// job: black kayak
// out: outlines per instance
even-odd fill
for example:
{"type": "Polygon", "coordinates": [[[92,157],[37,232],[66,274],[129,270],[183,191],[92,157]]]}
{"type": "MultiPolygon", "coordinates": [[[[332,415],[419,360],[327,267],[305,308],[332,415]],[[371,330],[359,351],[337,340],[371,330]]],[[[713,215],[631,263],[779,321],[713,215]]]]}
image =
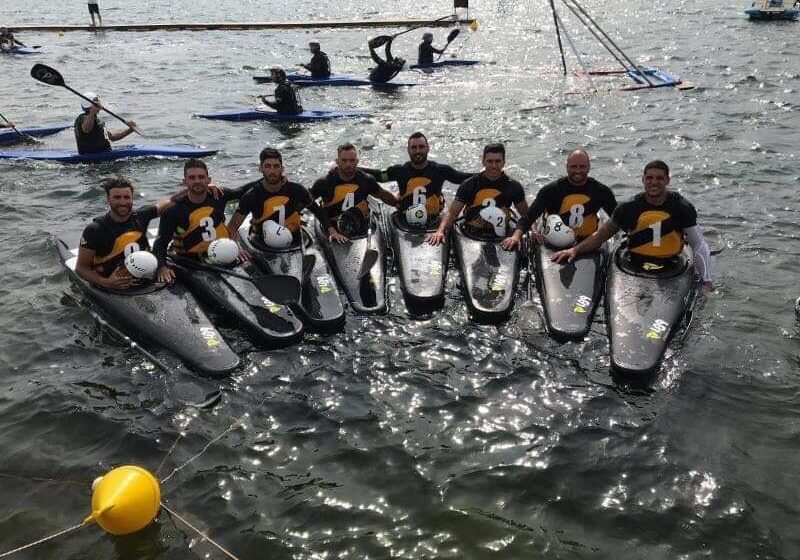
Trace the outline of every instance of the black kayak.
{"type": "Polygon", "coordinates": [[[432,247],[426,240],[427,236],[436,231],[439,223],[428,223],[425,228],[409,226],[402,213],[384,205],[384,222],[402,292],[407,308],[412,315],[426,314],[444,307],[446,278],[449,264],[450,236],[448,235],[442,245],[432,247]]]}
{"type": "Polygon", "coordinates": [[[77,249],[72,249],[60,238],[56,242],[60,258],[72,279],[107,318],[136,340],[160,346],[176,354],[187,366],[201,374],[216,378],[227,376],[240,365],[240,360],[223,339],[217,330],[200,308],[196,300],[186,288],[179,283],[168,285],[155,283],[125,291],[112,291],[100,288],[80,278],[75,272],[77,249]]]}
{"type": "Polygon", "coordinates": [[[601,299],[608,259],[608,253],[605,245],[598,250],[578,257],[571,263],[555,263],[550,260],[555,250],[544,244],[533,244],[531,251],[531,261],[535,271],[536,283],[544,313],[545,322],[552,337],[560,341],[579,340],[586,336],[591,326],[597,306],[601,299]]]}
{"type": "Polygon", "coordinates": [[[461,283],[467,305],[475,321],[487,323],[498,323],[508,318],[513,307],[521,259],[520,251],[506,251],[499,246],[502,237],[478,237],[466,231],[459,221],[453,229],[453,247],[461,276],[461,283]]]}
{"type": "Polygon", "coordinates": [[[349,242],[343,244],[329,243],[326,233],[322,231],[319,221],[315,223],[315,236],[351,306],[355,311],[363,313],[379,313],[387,310],[386,290],[386,260],[384,235],[377,216],[371,214],[369,230],[363,236],[350,238],[349,242]],[[367,251],[374,252],[373,255],[378,257],[369,268],[364,266],[367,251]]]}
{"type": "Polygon", "coordinates": [[[631,262],[630,255],[624,245],[614,252],[608,273],[605,309],[608,334],[610,342],[610,358],[612,371],[635,381],[645,380],[657,372],[669,341],[684,317],[695,294],[695,273],[690,252],[686,246],[673,263],[666,265],[646,263],[642,266],[631,262]]]}
{"type": "MultiPolygon", "coordinates": [[[[272,347],[284,346],[298,341],[302,338],[303,324],[287,306],[271,300],[267,297],[249,280],[225,274],[206,268],[187,266],[181,261],[175,269],[179,281],[187,286],[200,301],[226,314],[236,321],[237,325],[263,344],[272,347]]],[[[243,263],[229,269],[234,273],[249,276],[261,276],[262,272],[250,263],[243,263]]]]}
{"type": "Polygon", "coordinates": [[[267,273],[274,274],[287,274],[295,277],[301,282],[302,288],[300,301],[294,308],[308,328],[321,332],[334,332],[340,330],[345,322],[345,312],[339,293],[338,286],[326,261],[321,248],[313,239],[306,227],[302,228],[302,246],[299,242],[285,249],[272,249],[249,236],[249,217],[240,228],[239,235],[253,256],[253,261],[267,273]],[[303,269],[304,259],[312,265],[304,278],[303,269]]]}

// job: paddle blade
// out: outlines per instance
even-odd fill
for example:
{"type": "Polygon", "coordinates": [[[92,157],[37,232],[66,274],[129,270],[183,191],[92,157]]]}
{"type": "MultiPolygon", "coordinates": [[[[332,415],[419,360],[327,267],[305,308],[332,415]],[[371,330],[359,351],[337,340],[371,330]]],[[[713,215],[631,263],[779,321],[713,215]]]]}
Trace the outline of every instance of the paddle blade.
{"type": "Polygon", "coordinates": [[[358,274],[358,279],[361,279],[369,275],[370,271],[377,262],[379,257],[379,253],[374,249],[367,249],[365,253],[361,268],[358,274]]]}
{"type": "Polygon", "coordinates": [[[42,64],[35,64],[31,70],[31,76],[36,80],[49,85],[60,86],[66,86],[62,76],[59,72],[52,68],[42,64]]]}
{"type": "Polygon", "coordinates": [[[445,42],[449,43],[451,42],[458,36],[460,32],[460,28],[455,28],[448,34],[447,41],[445,42]]]}
{"type": "Polygon", "coordinates": [[[297,302],[301,294],[301,286],[299,280],[293,276],[285,275],[266,275],[252,278],[252,282],[261,293],[268,299],[277,303],[285,304],[297,302]]]}
{"type": "Polygon", "coordinates": [[[302,277],[304,281],[309,277],[313,270],[316,264],[316,255],[312,254],[304,254],[302,262],[302,277]]]}
{"type": "Polygon", "coordinates": [[[373,38],[368,41],[368,45],[372,48],[378,48],[393,40],[393,36],[384,35],[373,38]]]}

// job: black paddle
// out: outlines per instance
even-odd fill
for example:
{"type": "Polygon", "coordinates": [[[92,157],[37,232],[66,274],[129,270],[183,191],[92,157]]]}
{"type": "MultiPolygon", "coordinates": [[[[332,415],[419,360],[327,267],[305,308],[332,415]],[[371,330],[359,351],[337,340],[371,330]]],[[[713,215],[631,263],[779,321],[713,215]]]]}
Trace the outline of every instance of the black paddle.
{"type": "Polygon", "coordinates": [[[365,251],[364,258],[360,269],[357,278],[360,280],[367,276],[370,272],[372,268],[376,263],[378,261],[379,255],[378,251],[370,248],[365,251]]]}
{"type": "Polygon", "coordinates": [[[210,270],[223,274],[250,281],[265,297],[274,302],[283,304],[296,302],[300,299],[301,288],[300,283],[294,276],[277,274],[258,276],[251,276],[213,265],[201,263],[192,259],[172,254],[169,259],[180,268],[190,268],[210,270]]]}
{"type": "MultiPolygon", "coordinates": [[[[52,68],[42,64],[35,64],[31,70],[31,76],[36,80],[49,85],[58,86],[63,87],[90,103],[94,104],[93,100],[90,99],[66,84],[63,77],[59,72],[52,68]]],[[[116,114],[106,107],[102,107],[102,109],[125,124],[129,124],[123,118],[116,114]]],[[[145,136],[135,127],[132,129],[141,136],[145,136]]]]}
{"type": "MultiPolygon", "coordinates": [[[[19,136],[27,141],[32,142],[39,143],[39,140],[29,135],[23,133],[19,131],[13,124],[10,128],[19,135],[19,136]]],[[[9,124],[11,123],[5,116],[0,113],[0,117],[9,124]]]]}
{"type": "Polygon", "coordinates": [[[301,277],[304,283],[308,279],[316,264],[316,256],[313,254],[304,254],[302,261],[302,270],[301,277]]]}
{"type": "MultiPolygon", "coordinates": [[[[397,37],[408,32],[428,26],[428,23],[416,26],[391,35],[387,35],[379,36],[369,40],[369,45],[373,48],[378,48],[397,37]]],[[[434,20],[432,21],[437,22],[452,17],[452,13],[434,20]]]]}
{"type": "Polygon", "coordinates": [[[439,53],[437,60],[441,59],[444,53],[444,52],[453,40],[458,36],[460,32],[460,28],[454,28],[448,35],[447,40],[445,45],[442,49],[443,53],[439,53]]]}

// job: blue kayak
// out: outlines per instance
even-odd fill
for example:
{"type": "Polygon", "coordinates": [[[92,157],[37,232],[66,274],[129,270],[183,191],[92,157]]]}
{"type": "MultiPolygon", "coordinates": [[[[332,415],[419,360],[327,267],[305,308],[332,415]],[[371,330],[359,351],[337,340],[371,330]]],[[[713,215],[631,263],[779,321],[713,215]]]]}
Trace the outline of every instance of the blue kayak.
{"type": "MultiPolygon", "coordinates": [[[[72,128],[72,124],[67,124],[65,125],[58,125],[46,127],[30,128],[18,128],[17,130],[23,134],[28,136],[37,138],[52,135],[67,129],[72,128]]],[[[24,139],[15,130],[8,128],[0,132],[0,144],[6,144],[18,142],[24,139]]]]}
{"type": "Polygon", "coordinates": [[[216,154],[218,150],[202,148],[186,145],[130,145],[116,148],[106,151],[89,154],[80,154],[76,151],[62,150],[0,150],[0,159],[54,161],[64,163],[92,163],[115,160],[124,158],[163,157],[190,158],[207,156],[216,154]]]}
{"type": "Polygon", "coordinates": [[[40,49],[35,49],[26,47],[14,46],[8,51],[2,51],[6,54],[22,55],[26,55],[37,54],[43,51],[40,49]]]}
{"type": "Polygon", "coordinates": [[[648,87],[665,87],[678,85],[681,81],[678,77],[666,71],[655,68],[643,68],[641,72],[637,70],[630,70],[626,73],[638,84],[648,87]]]}
{"type": "Polygon", "coordinates": [[[245,121],[260,120],[290,122],[304,122],[328,120],[346,118],[356,118],[370,116],[367,111],[359,110],[307,110],[300,113],[281,113],[270,110],[265,110],[255,107],[244,109],[238,109],[195,115],[201,118],[216,120],[235,121],[245,121]]]}
{"type": "Polygon", "coordinates": [[[435,61],[431,63],[423,64],[414,64],[409,66],[410,69],[432,69],[451,66],[470,66],[481,63],[477,60],[457,59],[444,59],[446,60],[435,61]]]}
{"type": "MultiPolygon", "coordinates": [[[[332,87],[339,86],[370,86],[378,88],[385,88],[408,87],[418,85],[414,83],[402,82],[373,82],[368,79],[344,74],[333,74],[326,78],[315,78],[307,74],[291,73],[286,76],[291,82],[300,87],[305,87],[328,86],[332,87]]],[[[259,83],[271,83],[271,76],[254,76],[253,79],[259,83]]]]}

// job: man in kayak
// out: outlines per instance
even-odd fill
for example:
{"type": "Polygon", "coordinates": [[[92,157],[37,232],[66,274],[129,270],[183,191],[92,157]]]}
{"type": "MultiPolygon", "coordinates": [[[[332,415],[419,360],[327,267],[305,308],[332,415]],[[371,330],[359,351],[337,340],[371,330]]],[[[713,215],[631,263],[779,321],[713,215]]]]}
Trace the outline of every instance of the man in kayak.
{"type": "Polygon", "coordinates": [[[394,57],[391,52],[391,44],[394,39],[390,36],[379,36],[368,41],[369,48],[371,57],[377,65],[371,69],[369,76],[370,81],[378,83],[384,83],[390,81],[401,71],[405,64],[405,59],[398,57],[394,57]],[[383,45],[385,45],[385,59],[379,56],[375,51],[383,45]]]}
{"type": "Polygon", "coordinates": [[[331,73],[330,61],[328,56],[325,52],[321,51],[320,43],[316,42],[310,42],[309,47],[312,54],[312,60],[307,64],[301,64],[301,66],[310,72],[313,78],[326,78],[330,77],[331,73]]]}
{"type": "Polygon", "coordinates": [[[369,211],[368,197],[372,196],[393,207],[398,206],[398,199],[391,193],[381,187],[373,177],[358,169],[358,155],[355,146],[349,142],[337,147],[336,167],[313,184],[311,194],[313,199],[321,199],[325,213],[340,235],[328,235],[331,242],[344,243],[351,237],[364,234],[369,226],[369,211]]]}
{"type": "Polygon", "coordinates": [[[26,47],[26,45],[20,41],[16,39],[13,33],[9,29],[5,28],[0,28],[0,50],[4,53],[8,53],[12,51],[16,46],[26,47]]]}
{"type": "Polygon", "coordinates": [[[296,242],[301,234],[301,212],[305,209],[310,210],[319,221],[324,231],[328,231],[330,239],[336,242],[345,242],[346,238],[337,232],[322,209],[312,198],[310,193],[303,185],[288,181],[284,174],[281,152],[271,148],[264,148],[259,155],[262,178],[245,185],[247,192],[241,198],[237,208],[227,225],[231,238],[239,242],[239,228],[248,215],[252,215],[250,230],[251,237],[269,246],[265,239],[263,229],[264,223],[270,220],[289,230],[296,242]]]}
{"type": "Polygon", "coordinates": [[[399,189],[399,201],[398,209],[403,212],[413,206],[425,206],[425,215],[428,223],[434,222],[439,216],[444,207],[444,198],[442,194],[442,188],[445,181],[458,185],[474,174],[458,171],[449,166],[428,159],[429,145],[426,136],[421,132],[415,132],[408,137],[407,148],[409,160],[403,164],[391,166],[383,170],[360,168],[381,182],[396,181],[399,189]]]}
{"type": "Polygon", "coordinates": [[[429,32],[423,33],[423,41],[419,44],[418,51],[418,65],[424,65],[434,63],[434,59],[433,57],[434,53],[441,54],[445,52],[444,49],[438,49],[433,46],[433,34],[429,32]]]}
{"type": "MultiPolygon", "coordinates": [[[[174,271],[166,264],[167,250],[171,242],[173,252],[180,256],[200,260],[205,255],[212,241],[231,237],[225,222],[225,208],[228,202],[239,199],[251,186],[247,185],[234,189],[221,188],[217,197],[208,192],[211,181],[206,164],[202,160],[190,159],[185,162],[183,183],[187,190],[173,197],[169,205],[163,210],[153,251],[158,261],[159,266],[157,274],[159,281],[171,283],[175,278],[174,271]]],[[[246,258],[241,252],[239,258],[246,258]]]]}
{"type": "Polygon", "coordinates": [[[106,289],[123,290],[131,287],[131,279],[123,264],[126,256],[135,251],[150,249],[147,233],[147,228],[150,221],[158,216],[171,200],[166,199],[156,204],[145,205],[138,210],[133,211],[133,197],[134,187],[129,181],[119,178],[103,180],[102,186],[105,192],[109,210],[106,214],[93,220],[85,229],[80,241],[75,272],[83,279],[106,289]]]}
{"type": "Polygon", "coordinates": [[[111,142],[121,140],[135,131],[136,124],[133,120],[126,121],[128,129],[115,132],[107,131],[103,122],[98,119],[98,115],[103,106],[95,93],[88,92],[83,95],[93,102],[82,101],[83,113],[76,118],[74,125],[74,130],[78,152],[82,154],[88,154],[106,151],[111,149],[111,142]]]}
{"type": "Polygon", "coordinates": [[[463,210],[466,227],[475,234],[506,237],[511,207],[515,208],[520,215],[524,215],[528,209],[523,187],[519,182],[508,177],[503,170],[505,163],[505,146],[500,143],[493,143],[485,146],[483,153],[483,171],[470,177],[458,187],[454,200],[450,205],[436,232],[429,236],[428,241],[432,246],[442,244],[449,229],[463,210]]]}
{"type": "MultiPolygon", "coordinates": [[[[599,224],[597,212],[602,208],[609,217],[617,206],[614,194],[608,187],[589,176],[590,166],[590,158],[584,150],[575,150],[569,154],[566,163],[567,176],[545,185],[537,194],[527,213],[519,220],[513,233],[500,244],[505,249],[509,250],[520,247],[522,237],[541,215],[560,215],[563,222],[572,229],[577,239],[583,239],[596,231],[599,224]]],[[[531,237],[538,243],[542,244],[546,241],[545,236],[537,231],[531,231],[531,237]]]]}
{"type": "Polygon", "coordinates": [[[276,85],[274,93],[274,101],[270,101],[265,98],[268,96],[260,96],[261,100],[269,107],[280,113],[284,113],[297,114],[302,112],[303,108],[296,90],[291,81],[289,81],[284,70],[276,67],[270,70],[271,79],[276,85]]]}
{"type": "Polygon", "coordinates": [[[595,250],[620,230],[626,233],[629,253],[634,262],[650,269],[668,264],[680,254],[686,241],[692,248],[695,268],[701,279],[703,292],[713,291],[710,251],[697,221],[697,213],[693,205],[678,193],[667,189],[670,181],[669,168],[663,161],[655,160],[645,166],[642,178],[644,192],[619,205],[613,213],[610,220],[603,223],[598,230],[574,247],[554,253],[551,259],[556,262],[572,261],[579,255],[595,250]]]}

